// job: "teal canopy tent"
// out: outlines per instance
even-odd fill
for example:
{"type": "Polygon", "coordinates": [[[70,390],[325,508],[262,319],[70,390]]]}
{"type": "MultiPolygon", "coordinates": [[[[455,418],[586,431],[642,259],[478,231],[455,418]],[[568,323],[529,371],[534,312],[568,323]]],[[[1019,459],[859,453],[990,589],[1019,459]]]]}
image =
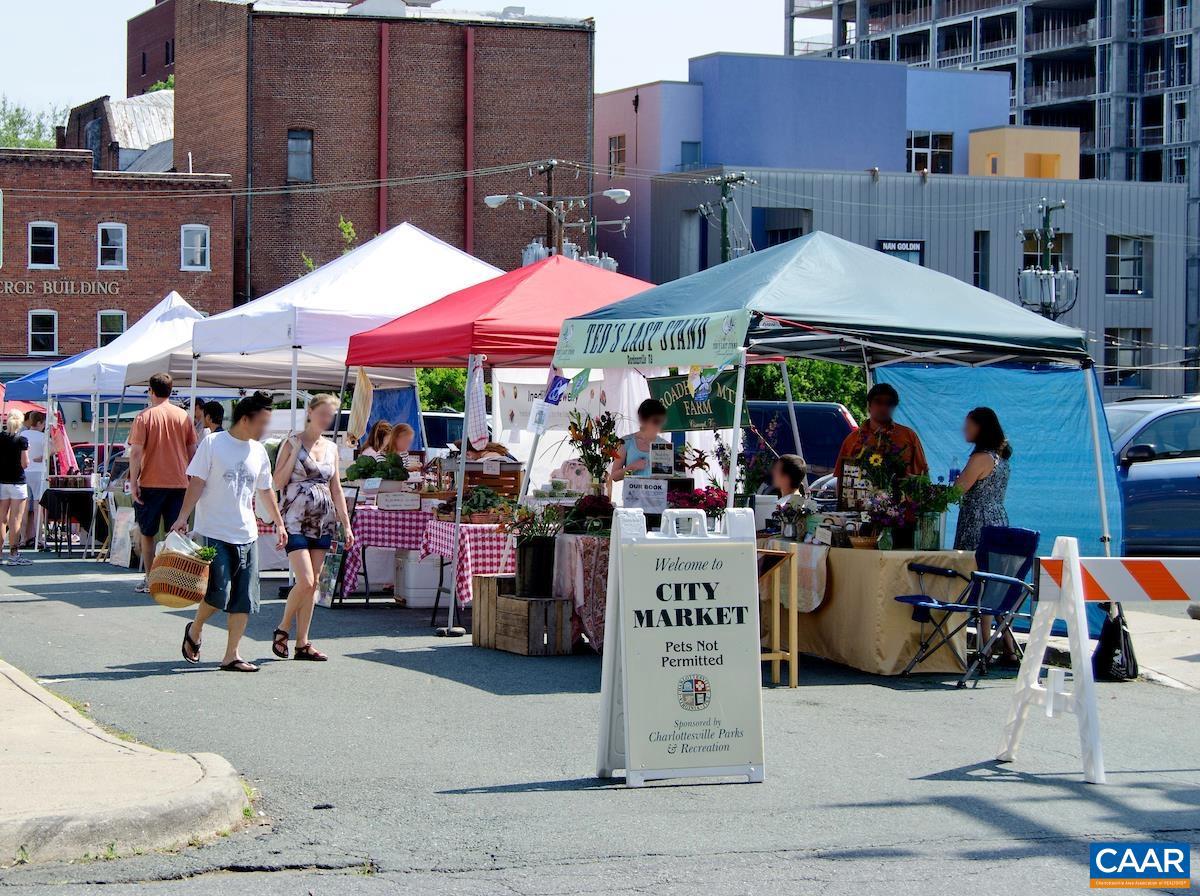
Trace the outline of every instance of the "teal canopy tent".
{"type": "MultiPolygon", "coordinates": [[[[555,359],[558,366],[601,367],[653,365],[712,366],[735,362],[739,367],[737,415],[743,398],[745,357],[801,357],[865,366],[869,380],[890,366],[1010,367],[1045,370],[1048,366],[1079,373],[1077,397],[1091,434],[1076,443],[1090,467],[1090,483],[1098,497],[1100,541],[1109,550],[1111,516],[1121,513],[1115,496],[1112,452],[1084,333],[1035,315],[1002,298],[935,271],[817,231],[809,235],[702,271],[564,322],[555,359]]],[[[737,470],[730,471],[730,502],[737,470]]]]}

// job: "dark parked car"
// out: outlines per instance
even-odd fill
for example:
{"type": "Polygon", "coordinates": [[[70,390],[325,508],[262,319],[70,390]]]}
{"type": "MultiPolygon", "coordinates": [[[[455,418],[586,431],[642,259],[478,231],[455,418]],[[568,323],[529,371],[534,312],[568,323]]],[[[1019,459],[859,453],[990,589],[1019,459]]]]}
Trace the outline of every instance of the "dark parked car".
{"type": "Polygon", "coordinates": [[[1128,400],[1106,405],[1105,409],[1118,463],[1118,475],[1123,497],[1125,553],[1130,554],[1200,554],[1200,395],[1178,398],[1128,400]]]}
{"type": "MultiPolygon", "coordinates": [[[[836,402],[795,402],[794,407],[804,456],[810,471],[810,482],[832,472],[841,446],[846,436],[858,427],[847,408],[836,402]]],[[[755,428],[765,436],[773,427],[774,431],[771,441],[778,454],[796,453],[786,401],[749,401],[748,406],[750,419],[755,428]]],[[[745,452],[751,457],[761,449],[759,440],[747,431],[744,435],[745,452]]]]}

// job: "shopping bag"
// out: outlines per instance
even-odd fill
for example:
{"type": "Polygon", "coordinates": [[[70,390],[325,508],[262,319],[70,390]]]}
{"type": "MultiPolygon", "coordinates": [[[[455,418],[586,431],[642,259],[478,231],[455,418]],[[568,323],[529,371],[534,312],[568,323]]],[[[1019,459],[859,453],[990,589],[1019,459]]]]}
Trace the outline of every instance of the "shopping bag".
{"type": "Polygon", "coordinates": [[[203,547],[178,532],[170,532],[159,548],[147,578],[148,587],[152,598],[161,605],[171,608],[180,608],[194,605],[204,599],[208,586],[210,560],[203,557],[203,547]]]}
{"type": "Polygon", "coordinates": [[[1140,673],[1127,623],[1120,603],[1112,603],[1108,609],[1108,615],[1104,621],[1092,659],[1094,678],[1099,681],[1127,681],[1136,679],[1140,673]]]}

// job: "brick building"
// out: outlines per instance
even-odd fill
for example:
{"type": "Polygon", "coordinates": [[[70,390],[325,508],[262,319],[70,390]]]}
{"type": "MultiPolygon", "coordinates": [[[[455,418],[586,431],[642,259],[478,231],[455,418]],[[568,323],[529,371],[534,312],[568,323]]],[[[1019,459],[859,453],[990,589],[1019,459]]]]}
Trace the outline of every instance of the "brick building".
{"type": "MultiPolygon", "coordinates": [[[[525,163],[550,157],[591,162],[593,23],[589,20],[537,18],[511,10],[499,14],[446,12],[390,0],[308,3],[284,0],[176,0],[175,168],[186,171],[188,152],[196,169],[230,172],[236,190],[253,190],[249,199],[239,197],[235,214],[235,294],[238,300],[258,296],[297,277],[303,252],[323,263],[342,251],[338,216],[352,220],[361,239],[406,220],[489,262],[509,269],[520,264],[520,249],[546,227],[542,217],[507,206],[491,211],[481,201],[489,193],[544,190],[544,179],[531,180],[525,163]],[[469,178],[458,175],[413,184],[410,179],[506,166],[512,170],[469,178]]],[[[580,194],[591,192],[587,171],[569,189],[580,194]]]]}
{"type": "Polygon", "coordinates": [[[132,97],[145,93],[155,82],[164,81],[174,72],[175,34],[175,0],[155,0],[155,6],[127,21],[127,96],[132,97]]]}
{"type": "Polygon", "coordinates": [[[72,108],[68,114],[67,123],[56,128],[56,146],[60,149],[88,149],[93,155],[93,167],[98,170],[161,171],[171,170],[173,163],[172,138],[174,122],[174,90],[159,90],[128,98],[113,100],[106,95],[72,108]]]}
{"type": "Polygon", "coordinates": [[[230,177],[222,174],[187,175],[94,171],[92,153],[81,150],[0,149],[0,379],[8,379],[110,341],[174,289],[199,310],[216,313],[232,305],[230,177]]]}

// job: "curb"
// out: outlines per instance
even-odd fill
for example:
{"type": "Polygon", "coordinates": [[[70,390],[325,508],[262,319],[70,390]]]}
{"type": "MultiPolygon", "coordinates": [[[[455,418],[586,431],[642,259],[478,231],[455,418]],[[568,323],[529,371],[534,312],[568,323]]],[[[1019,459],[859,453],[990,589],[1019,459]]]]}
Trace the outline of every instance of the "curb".
{"type": "MultiPolygon", "coordinates": [[[[103,856],[111,848],[118,855],[184,846],[197,837],[207,838],[240,826],[244,822],[243,809],[249,804],[239,775],[226,759],[213,753],[184,754],[196,764],[198,780],[182,790],[149,798],[134,805],[111,808],[95,808],[0,819],[0,862],[45,862],[79,860],[86,855],[103,856]]],[[[156,756],[162,752],[148,746],[119,740],[15,668],[0,659],[0,674],[56,715],[78,728],[84,735],[103,740],[124,751],[156,756]]]]}

